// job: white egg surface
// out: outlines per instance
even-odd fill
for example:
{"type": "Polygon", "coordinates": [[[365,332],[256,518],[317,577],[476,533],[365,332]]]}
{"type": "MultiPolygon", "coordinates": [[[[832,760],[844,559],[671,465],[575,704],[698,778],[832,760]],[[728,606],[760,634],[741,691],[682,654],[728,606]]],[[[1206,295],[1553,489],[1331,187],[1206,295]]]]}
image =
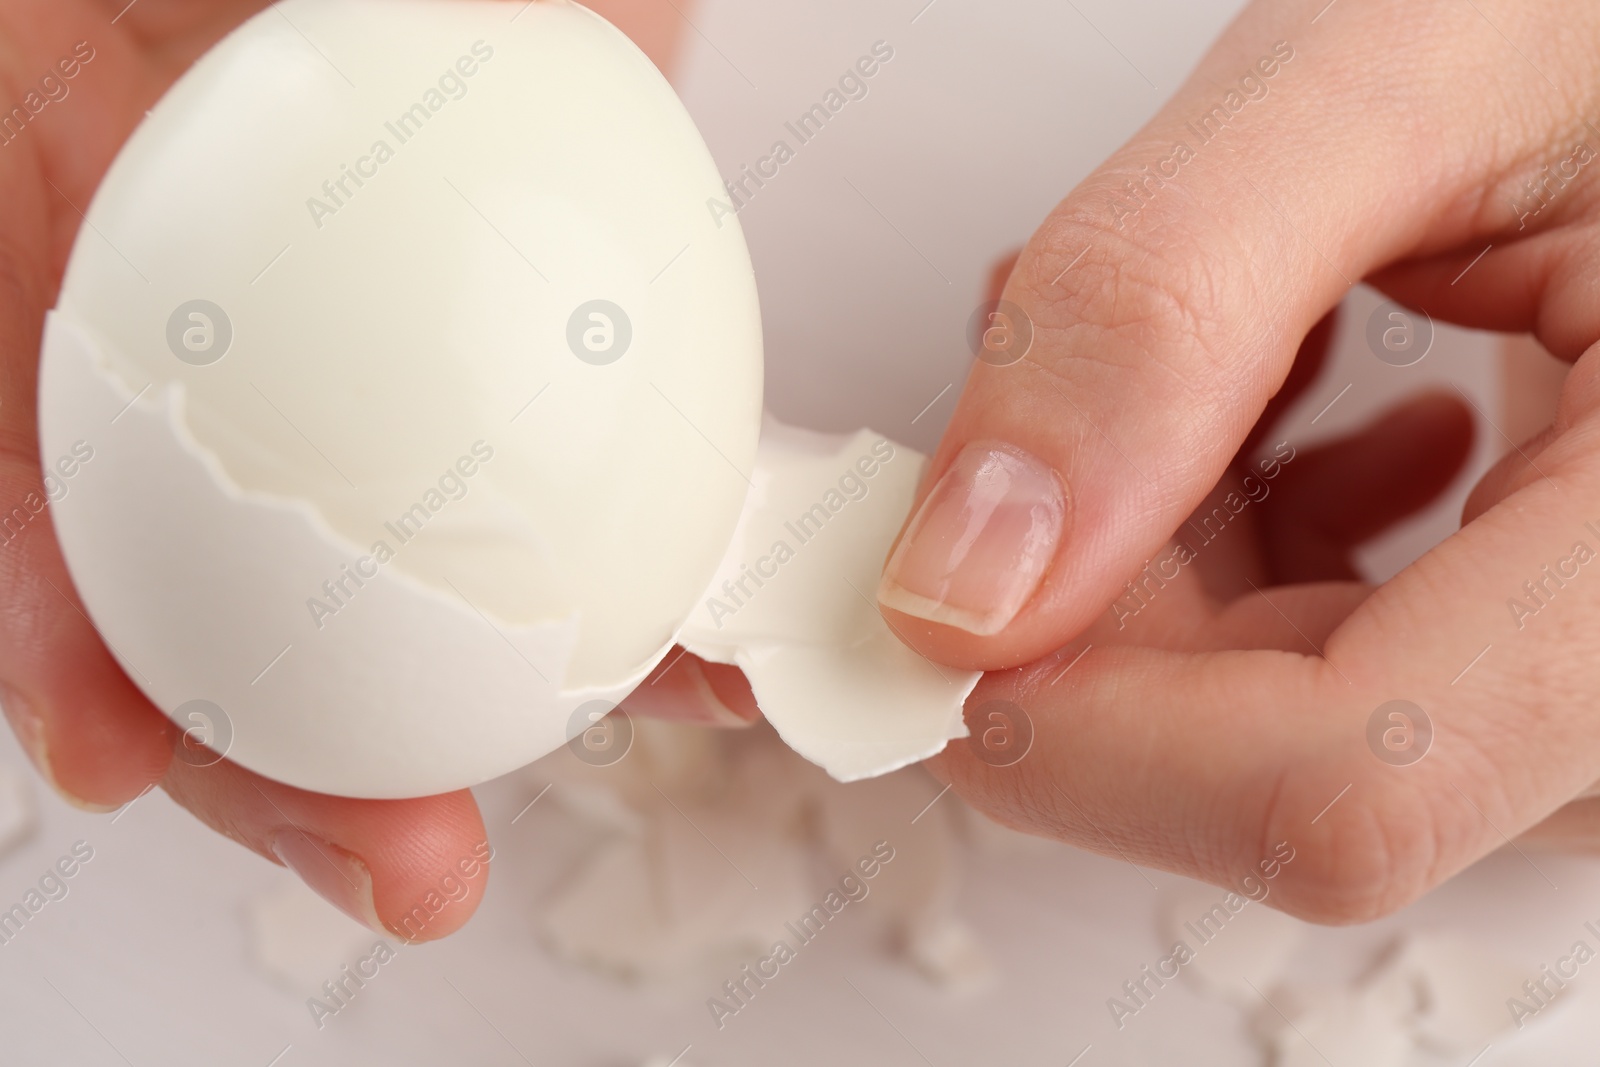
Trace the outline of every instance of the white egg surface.
{"type": "Polygon", "coordinates": [[[262,774],[307,789],[360,797],[416,796],[472,785],[531,761],[576,734],[584,706],[621,698],[659,661],[713,576],[736,527],[756,459],[762,389],[759,308],[748,254],[736,219],[707,208],[724,190],[704,144],[667,82],[619,30],[566,0],[289,0],[265,10],[213,49],[162,98],[116,160],[86,215],[44,343],[40,404],[43,460],[75,456],[80,468],[52,513],[75,584],[105,641],[150,699],[211,748],[262,774]]]}

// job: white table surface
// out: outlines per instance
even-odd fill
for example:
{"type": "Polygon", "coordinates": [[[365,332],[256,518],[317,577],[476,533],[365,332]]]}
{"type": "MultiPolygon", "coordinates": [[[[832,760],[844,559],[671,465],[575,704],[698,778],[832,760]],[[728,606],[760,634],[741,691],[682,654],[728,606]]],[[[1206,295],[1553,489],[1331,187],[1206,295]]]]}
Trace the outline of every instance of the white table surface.
{"type": "MultiPolygon", "coordinates": [[[[718,1033],[705,1010],[705,981],[629,987],[551,959],[534,938],[534,903],[580,847],[570,823],[540,808],[510,825],[538,785],[538,768],[479,790],[499,859],[491,892],[475,922],[447,943],[408,949],[320,1032],[298,996],[270,981],[250,960],[244,914],[248,902],[289,876],[202,828],[157,792],[113,818],[88,816],[45,796],[42,828],[32,842],[0,862],[0,907],[8,906],[80,838],[96,856],[11,944],[0,946],[0,1064],[14,1065],[184,1065],[441,1064],[626,1067],[689,1049],[687,1065],[1055,1065],[1223,1065],[1263,1063],[1238,1011],[1177,982],[1119,1033],[1105,1006],[1122,982],[1162,954],[1156,922],[1161,892],[1180,880],[1064,848],[971,860],[960,907],[1000,969],[994,986],[968,996],[940,992],[873,942],[871,916],[856,914],[783,973],[782,983],[718,1033]]],[[[913,425],[912,419],[969,365],[962,333],[995,259],[1020,244],[1053,203],[1154,110],[1239,5],[1219,0],[938,0],[912,22],[925,0],[817,0],[800,5],[703,0],[679,84],[726,174],[755,159],[877,39],[892,43],[897,57],[742,213],[764,293],[771,408],[789,421],[836,431],[867,424],[926,450],[950,414],[954,389],[913,425]]],[[[1538,972],[1600,918],[1600,863],[1503,851],[1392,919],[1363,928],[1313,931],[1293,967],[1306,981],[1345,981],[1401,930],[1449,930],[1538,972]]],[[[1486,338],[1445,330],[1435,354],[1405,376],[1377,364],[1353,335],[1290,424],[1308,440],[1353,426],[1397,391],[1443,375],[1462,383],[1493,416],[1493,356],[1486,338]],[[1348,383],[1356,385],[1314,429],[1308,419],[1348,383]]],[[[1566,1004],[1479,1059],[1478,1067],[1591,1062],[1600,1024],[1584,974],[1566,1004]]],[[[1447,508],[1366,553],[1374,573],[1388,573],[1450,527],[1447,508]]],[[[1360,293],[1351,314],[1360,324],[1378,298],[1360,293]]],[[[6,736],[0,761],[21,767],[24,757],[6,736]]],[[[1483,433],[1476,468],[1493,458],[1497,442],[1483,433]]]]}

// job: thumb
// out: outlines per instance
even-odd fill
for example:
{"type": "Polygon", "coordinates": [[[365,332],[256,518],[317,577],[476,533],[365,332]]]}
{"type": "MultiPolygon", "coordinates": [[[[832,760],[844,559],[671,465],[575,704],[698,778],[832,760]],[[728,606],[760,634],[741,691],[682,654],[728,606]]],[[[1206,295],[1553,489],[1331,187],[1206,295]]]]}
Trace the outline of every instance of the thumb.
{"type": "Polygon", "coordinates": [[[1542,76],[1505,58],[1505,43],[1464,6],[1460,19],[1430,5],[1349,5],[1327,11],[1326,0],[1252,5],[1158,117],[1063,202],[1025,249],[995,311],[972,331],[986,340],[913,514],[887,563],[877,597],[895,630],[927,656],[969,669],[1000,669],[1040,658],[1086,627],[1214,487],[1288,372],[1307,333],[1360,277],[1396,259],[1482,241],[1516,219],[1460,209],[1569,119],[1539,104],[1542,76]]]}

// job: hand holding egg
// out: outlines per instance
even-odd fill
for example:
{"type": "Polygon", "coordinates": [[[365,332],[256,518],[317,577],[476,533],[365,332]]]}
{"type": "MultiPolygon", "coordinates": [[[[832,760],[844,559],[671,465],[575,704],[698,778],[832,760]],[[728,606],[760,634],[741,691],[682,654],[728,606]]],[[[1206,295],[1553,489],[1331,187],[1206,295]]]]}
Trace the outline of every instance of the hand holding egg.
{"type": "MultiPolygon", "coordinates": [[[[515,769],[563,745],[627,729],[600,721],[652,673],[688,678],[717,707],[715,679],[742,668],[773,725],[791,745],[844,781],[879,774],[929,756],[965,732],[960,706],[977,675],[939,670],[898,642],[863,592],[912,496],[923,458],[878,436],[828,438],[770,424],[761,441],[760,311],[739,224],[714,209],[725,191],[692,124],[660,74],[608,23],[573,3],[334,0],[277,4],[232,34],[181,77],[134,132],[94,195],[44,332],[39,441],[76,480],[51,513],[83,610],[124,670],[178,727],[178,763],[209,773],[223,758],[284,785],[355,798],[435,797],[515,769]],[[678,641],[712,662],[665,660],[678,641]]],[[[284,814],[262,844],[357,917],[377,926],[369,861],[303,827],[284,814]]],[[[233,767],[198,778],[168,774],[174,794],[214,794],[233,767]]]]}
{"type": "MultiPolygon", "coordinates": [[[[13,326],[4,341],[3,452],[0,456],[0,488],[25,518],[12,511],[0,560],[7,600],[0,619],[0,700],[14,729],[43,774],[76,804],[99,812],[118,808],[158,783],[205,822],[264,855],[288,861],[314,886],[361,920],[387,925],[436,888],[445,875],[462,878],[470,892],[426,929],[424,938],[443,937],[466,921],[478,901],[488,869],[479,859],[487,836],[470,793],[391,801],[356,800],[312,794],[248,772],[228,759],[203,768],[172,757],[185,749],[177,727],[153,706],[119,665],[89,621],[58,549],[48,502],[72,495],[103,454],[90,444],[41,458],[33,412],[40,336],[74,236],[113,157],[162,92],[202,51],[262,7],[255,2],[209,4],[182,22],[137,5],[111,24],[125,4],[46,5],[6,0],[0,11],[12,47],[4,57],[14,85],[32,85],[46,68],[70,90],[65,99],[52,102],[18,133],[13,122],[0,153],[0,196],[8,205],[0,272],[18,282],[0,288],[0,317],[13,326]],[[75,75],[67,79],[58,63],[71,59],[75,75]]],[[[657,705],[676,712],[706,684],[693,657],[684,657],[652,691],[676,693],[657,705]]],[[[739,703],[738,686],[718,674],[717,688],[727,702],[739,703]]],[[[611,3],[630,30],[649,20],[611,3]]],[[[665,46],[673,36],[643,27],[665,46]]],[[[408,89],[422,92],[441,72],[408,89]]]]}

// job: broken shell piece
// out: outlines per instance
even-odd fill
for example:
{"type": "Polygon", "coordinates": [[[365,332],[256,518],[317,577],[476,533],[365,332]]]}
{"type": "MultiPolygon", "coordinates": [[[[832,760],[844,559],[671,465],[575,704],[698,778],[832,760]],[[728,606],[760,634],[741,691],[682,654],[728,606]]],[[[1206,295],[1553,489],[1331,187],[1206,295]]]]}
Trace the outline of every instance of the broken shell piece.
{"type": "Polygon", "coordinates": [[[1477,1052],[1514,1026],[1506,1007],[1507,998],[1519,995],[1526,974],[1510,962],[1484,951],[1457,936],[1440,933],[1407,936],[1399,945],[1384,970],[1391,981],[1404,981],[1416,991],[1418,1006],[1410,1027],[1420,1045],[1442,1053],[1477,1052]]]}
{"type": "Polygon", "coordinates": [[[707,735],[700,727],[663,723],[640,734],[629,757],[606,769],[581,767],[576,759],[554,756],[529,774],[551,779],[558,795],[579,782],[596,794],[610,790],[614,800],[598,804],[592,795],[563,811],[612,832],[581,860],[575,876],[540,911],[546,941],[555,952],[599,970],[636,977],[676,974],[731,955],[735,967],[770,951],[776,939],[794,943],[795,932],[785,926],[803,922],[831,897],[850,898],[849,922],[860,937],[875,929],[926,977],[946,987],[969,988],[983,984],[994,973],[976,938],[955,912],[960,870],[952,826],[957,811],[923,770],[908,769],[868,781],[842,785],[784,745],[768,725],[723,735],[717,762],[696,764],[699,772],[726,782],[724,790],[702,799],[655,779],[659,750],[673,750],[675,734],[707,735]],[[820,846],[827,880],[820,883],[812,847],[820,846]]]}
{"type": "Polygon", "coordinates": [[[1330,984],[1311,984],[1282,982],[1262,989],[1265,999],[1258,997],[1255,1007],[1247,1011],[1247,1028],[1250,1035],[1263,1049],[1273,1049],[1283,1032],[1290,1029],[1291,1021],[1307,1016],[1319,1005],[1333,1000],[1343,992],[1343,988],[1330,984]]]}
{"type": "Polygon", "coordinates": [[[769,416],[763,428],[751,490],[736,532],[710,586],[679,635],[680,644],[709,661],[736,664],[747,674],[762,712],[788,745],[842,782],[880,775],[937,754],[949,740],[967,736],[961,707],[981,675],[939,667],[909,649],[889,628],[873,599],[883,562],[911,506],[926,460],[920,453],[868,431],[836,437],[788,427],[769,416]]]}
{"type": "Polygon", "coordinates": [[[33,783],[29,774],[8,766],[0,766],[0,857],[4,857],[27,841],[37,829],[38,816],[33,783]]]}
{"type": "Polygon", "coordinates": [[[247,906],[253,956],[261,969],[287,992],[300,997],[315,994],[325,981],[338,978],[343,968],[370,954],[381,938],[335,909],[297,879],[285,875],[277,888],[252,900],[247,906]]]}
{"type": "Polygon", "coordinates": [[[1255,988],[1265,989],[1274,982],[1303,938],[1303,923],[1240,894],[1194,883],[1172,893],[1164,909],[1164,931],[1170,943],[1182,942],[1191,948],[1192,959],[1182,968],[1214,994],[1253,1008],[1261,1002],[1255,988]]]}
{"type": "Polygon", "coordinates": [[[636,769],[646,776],[648,785],[668,792],[676,799],[686,799],[696,802],[709,802],[722,795],[730,786],[732,766],[725,749],[734,736],[720,730],[696,729],[685,730],[670,722],[636,715],[630,723],[639,760],[636,769]]]}
{"type": "Polygon", "coordinates": [[[795,756],[765,725],[728,735],[682,724],[652,722],[639,732],[627,757],[609,767],[591,767],[563,752],[541,762],[533,773],[552,779],[552,795],[563,796],[577,787],[592,794],[580,802],[578,817],[609,831],[623,831],[602,841],[540,912],[541,931],[553,952],[595,969],[631,978],[658,977],[733,958],[740,964],[768,951],[785,923],[804,913],[812,903],[798,816],[807,796],[821,783],[832,784],[821,771],[795,756]],[[708,793],[691,788],[695,776],[720,784],[708,793]],[[608,791],[614,800],[604,804],[595,798],[608,791]]]}
{"type": "Polygon", "coordinates": [[[600,832],[637,836],[645,831],[645,822],[638,812],[629,806],[620,794],[614,789],[596,782],[579,782],[575,781],[553,790],[552,800],[568,814],[600,832]]]}
{"type": "Polygon", "coordinates": [[[990,985],[998,974],[993,962],[970,927],[952,916],[937,925],[915,931],[906,941],[906,955],[925,977],[946,988],[964,991],[975,990],[990,985]]]}
{"type": "MultiPolygon", "coordinates": [[[[683,803],[711,803],[724,797],[733,786],[736,763],[725,750],[742,742],[744,734],[698,728],[685,730],[680,724],[630,715],[625,723],[613,727],[629,737],[619,752],[593,764],[572,751],[582,743],[576,740],[528,768],[521,776],[536,792],[527,794],[529,802],[548,785],[552,802],[596,830],[637,835],[644,832],[644,814],[663,802],[664,793],[683,803]]],[[[750,801],[765,795],[751,790],[750,801]]],[[[750,734],[767,729],[757,725],[750,734]]]]}
{"type": "Polygon", "coordinates": [[[1514,1025],[1505,1008],[1506,998],[1515,995],[1524,976],[1515,966],[1455,936],[1442,933],[1410,935],[1393,944],[1369,976],[1357,984],[1316,993],[1298,990],[1299,1009],[1277,1005],[1291,1021],[1272,1036],[1282,1064],[1296,1065],[1324,1062],[1373,1064],[1404,1063],[1421,1048],[1444,1056],[1476,1052],[1499,1040],[1514,1025]]]}
{"type": "Polygon", "coordinates": [[[807,910],[802,852],[792,841],[771,837],[760,826],[741,822],[736,815],[696,806],[681,811],[665,803],[650,814],[646,831],[641,837],[618,837],[609,841],[542,913],[542,931],[554,952],[600,970],[630,978],[657,977],[698,965],[765,951],[784,933],[782,924],[807,910]]]}
{"type": "Polygon", "coordinates": [[[570,884],[539,910],[540,931],[551,951],[570,960],[605,972],[633,976],[659,965],[665,920],[658,914],[651,887],[653,875],[646,850],[639,839],[622,837],[609,841],[582,868],[570,884]]]}
{"type": "Polygon", "coordinates": [[[972,989],[987,983],[994,975],[993,967],[971,930],[957,917],[956,900],[960,882],[953,824],[957,817],[955,808],[948,805],[939,786],[921,768],[909,768],[879,778],[847,784],[831,783],[814,798],[819,833],[833,864],[850,871],[880,841],[892,846],[894,857],[866,885],[879,913],[887,918],[891,941],[928,979],[948,987],[972,989]]]}
{"type": "Polygon", "coordinates": [[[1364,1067],[1406,1067],[1413,1051],[1413,1042],[1392,1005],[1362,992],[1342,992],[1333,999],[1323,1002],[1277,1034],[1274,1064],[1278,1067],[1325,1067],[1329,1064],[1349,1064],[1364,1067]]]}

